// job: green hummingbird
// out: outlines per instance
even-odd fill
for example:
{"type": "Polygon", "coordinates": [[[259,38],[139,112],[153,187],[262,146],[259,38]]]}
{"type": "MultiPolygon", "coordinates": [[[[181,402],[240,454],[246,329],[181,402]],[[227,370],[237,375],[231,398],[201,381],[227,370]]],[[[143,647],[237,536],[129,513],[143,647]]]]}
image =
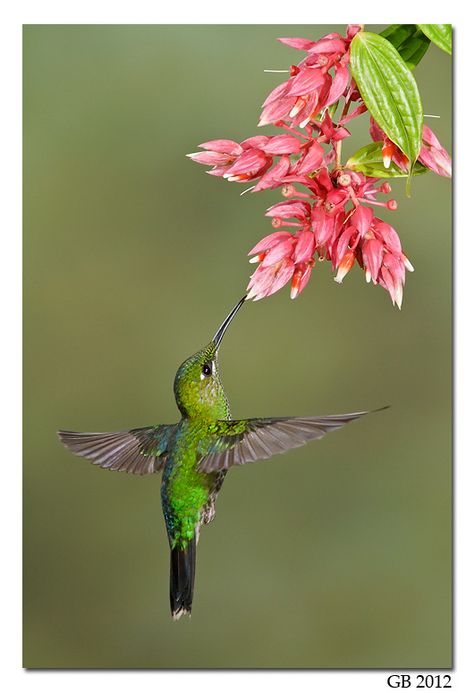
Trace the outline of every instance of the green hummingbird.
{"type": "Polygon", "coordinates": [[[367,411],[320,417],[289,417],[232,419],[228,400],[220,380],[217,358],[222,339],[229,325],[245,300],[245,295],[234,307],[219,328],[209,344],[182,363],[174,378],[174,395],[182,417],[179,423],[157,425],[117,432],[99,433],[58,432],[59,438],[69,450],[106,469],[144,475],[162,471],[161,498],[170,549],[170,605],[173,619],[178,619],[184,614],[191,614],[193,596],[197,542],[202,525],[210,523],[214,517],[216,498],[230,467],[264,459],[319,438],[368,413],[367,411]]]}

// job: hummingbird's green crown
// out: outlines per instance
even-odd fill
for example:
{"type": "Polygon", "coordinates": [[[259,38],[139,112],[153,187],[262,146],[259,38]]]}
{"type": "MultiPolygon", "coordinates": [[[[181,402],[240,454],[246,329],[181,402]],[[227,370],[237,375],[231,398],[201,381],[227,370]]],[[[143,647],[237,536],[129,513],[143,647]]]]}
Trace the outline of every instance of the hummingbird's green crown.
{"type": "Polygon", "coordinates": [[[174,392],[178,408],[183,416],[189,418],[200,418],[213,420],[220,419],[228,419],[230,415],[229,404],[220,380],[217,361],[218,350],[226,329],[245,300],[245,296],[235,306],[219,328],[212,340],[207,346],[183,362],[176,373],[174,384],[174,392]]]}

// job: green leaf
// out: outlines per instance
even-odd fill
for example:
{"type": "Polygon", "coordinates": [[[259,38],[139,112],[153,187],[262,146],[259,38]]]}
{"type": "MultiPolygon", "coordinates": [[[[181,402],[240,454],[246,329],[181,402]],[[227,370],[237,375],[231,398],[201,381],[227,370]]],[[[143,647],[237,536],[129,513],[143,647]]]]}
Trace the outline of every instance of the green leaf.
{"type": "Polygon", "coordinates": [[[390,41],[394,47],[398,50],[403,43],[410,38],[413,33],[413,27],[417,28],[415,25],[407,24],[392,24],[379,34],[390,41]]]}
{"type": "Polygon", "coordinates": [[[405,47],[402,56],[408,68],[412,70],[416,67],[423,57],[428,49],[430,44],[430,42],[425,35],[420,32],[417,36],[414,37],[409,47],[405,47]]]}
{"type": "MultiPolygon", "coordinates": [[[[374,142],[363,147],[353,154],[347,162],[345,167],[362,173],[370,177],[383,178],[407,178],[410,174],[402,170],[391,160],[389,168],[384,167],[382,155],[383,142],[374,142]]],[[[413,168],[412,175],[418,175],[427,172],[427,168],[417,161],[413,168]]]]}
{"type": "Polygon", "coordinates": [[[419,24],[417,25],[426,36],[441,49],[451,55],[452,53],[452,24],[419,24]]]}
{"type": "Polygon", "coordinates": [[[407,157],[412,165],[416,161],[421,147],[423,116],[422,104],[415,79],[398,52],[386,38],[370,32],[359,32],[352,41],[350,55],[350,65],[360,93],[369,111],[379,126],[407,157]]]}
{"type": "Polygon", "coordinates": [[[398,24],[390,26],[379,34],[388,40],[397,50],[410,70],[412,70],[420,61],[426,52],[430,44],[429,38],[414,24],[398,24]]]}

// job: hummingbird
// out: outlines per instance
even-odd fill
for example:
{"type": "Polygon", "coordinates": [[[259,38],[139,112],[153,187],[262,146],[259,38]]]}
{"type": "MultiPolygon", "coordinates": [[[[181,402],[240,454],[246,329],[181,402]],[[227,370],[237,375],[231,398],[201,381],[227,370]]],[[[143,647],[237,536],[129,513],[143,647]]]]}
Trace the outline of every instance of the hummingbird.
{"type": "Polygon", "coordinates": [[[174,394],[181,418],[178,423],[157,425],[117,432],[95,433],[58,431],[59,438],[70,451],[105,469],[146,476],[162,471],[161,499],[170,550],[170,603],[172,619],[176,620],[185,614],[191,615],[193,598],[197,544],[202,526],[210,523],[214,519],[216,500],[229,468],[271,457],[319,438],[368,413],[364,411],[320,417],[316,416],[232,419],[228,400],[220,379],[218,364],[218,353],[224,334],[247,297],[245,295],[234,307],[222,323],[209,344],[184,361],[178,369],[174,381],[174,394]]]}

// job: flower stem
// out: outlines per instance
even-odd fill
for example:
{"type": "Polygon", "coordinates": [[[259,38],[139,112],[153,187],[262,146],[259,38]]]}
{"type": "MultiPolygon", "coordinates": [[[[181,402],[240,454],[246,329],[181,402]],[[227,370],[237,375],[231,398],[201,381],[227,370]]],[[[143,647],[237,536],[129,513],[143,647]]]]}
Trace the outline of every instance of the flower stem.
{"type": "Polygon", "coordinates": [[[335,143],[335,155],[336,153],[335,167],[336,169],[341,168],[342,145],[342,140],[340,140],[335,143]]]}

